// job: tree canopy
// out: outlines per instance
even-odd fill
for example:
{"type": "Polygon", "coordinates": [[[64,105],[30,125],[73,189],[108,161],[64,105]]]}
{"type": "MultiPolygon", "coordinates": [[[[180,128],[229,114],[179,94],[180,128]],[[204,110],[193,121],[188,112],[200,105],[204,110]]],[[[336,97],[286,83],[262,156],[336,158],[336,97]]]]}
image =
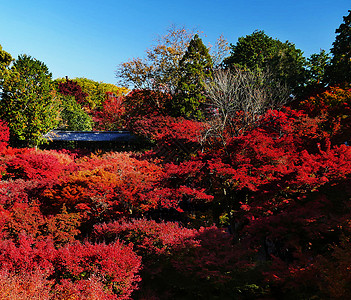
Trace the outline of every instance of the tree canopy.
{"type": "Polygon", "coordinates": [[[11,55],[7,52],[3,50],[1,44],[0,47],[0,84],[2,84],[3,77],[5,76],[5,73],[13,59],[11,55]]]}
{"type": "MultiPolygon", "coordinates": [[[[311,88],[311,95],[293,103],[285,104],[291,97],[291,90],[300,87],[287,80],[297,71],[302,59],[301,53],[288,42],[282,43],[269,37],[261,31],[239,40],[232,53],[233,62],[223,69],[219,65],[220,59],[213,60],[198,34],[192,37],[171,73],[179,76],[170,83],[166,73],[154,73],[148,78],[151,89],[134,89],[125,96],[118,87],[84,79],[51,81],[51,75],[43,63],[24,54],[13,62],[10,56],[3,52],[0,110],[0,299],[39,299],[43,300],[86,299],[116,300],[144,299],[349,299],[351,291],[351,88],[341,80],[334,86],[326,80],[325,70],[334,67],[325,51],[310,56],[304,70],[307,77],[304,88],[311,88]],[[95,129],[117,130],[121,127],[149,140],[145,143],[140,139],[139,149],[121,148],[117,151],[80,149],[43,150],[9,144],[9,130],[13,139],[28,141],[24,146],[40,144],[39,134],[63,120],[72,129],[84,129],[83,113],[95,122],[95,129]],[[207,108],[205,118],[198,113],[204,102],[207,108]]],[[[160,48],[160,55],[154,62],[172,49],[160,48]]]]}
{"type": "Polygon", "coordinates": [[[30,145],[38,145],[43,141],[42,135],[56,126],[59,120],[59,114],[58,103],[55,99],[55,95],[52,82],[52,76],[47,67],[44,63],[27,55],[22,55],[17,58],[11,67],[5,75],[2,87],[2,98],[0,102],[0,118],[8,122],[12,140],[30,145]]]}
{"type": "Polygon", "coordinates": [[[180,74],[179,73],[179,62],[182,58],[193,35],[193,32],[184,28],[178,28],[174,26],[169,28],[166,34],[157,39],[157,45],[154,46],[146,51],[146,58],[134,58],[127,62],[120,64],[116,72],[116,76],[119,80],[122,86],[130,87],[130,86],[136,89],[142,89],[144,88],[165,91],[173,93],[177,87],[180,74]]]}
{"type": "Polygon", "coordinates": [[[206,97],[204,94],[204,84],[211,79],[212,69],[213,65],[211,57],[207,48],[203,43],[200,37],[196,34],[190,42],[188,47],[183,57],[179,63],[181,76],[178,84],[177,93],[173,102],[172,103],[172,109],[171,114],[181,116],[188,118],[194,118],[201,119],[203,113],[200,108],[201,104],[205,103],[206,97]]]}
{"type": "MultiPolygon", "coordinates": [[[[111,84],[102,82],[98,82],[90,79],[84,78],[73,78],[75,79],[68,79],[73,82],[78,86],[83,96],[84,93],[84,97],[80,97],[76,99],[81,104],[87,107],[91,110],[97,109],[101,108],[106,98],[106,93],[113,93],[116,97],[121,96],[127,93],[128,89],[111,84]]],[[[60,83],[68,82],[66,78],[59,78],[54,80],[59,87],[60,83]]]]}
{"type": "MultiPolygon", "coordinates": [[[[117,67],[116,76],[120,85],[136,89],[150,89],[175,94],[178,88],[179,82],[182,75],[180,69],[180,62],[186,51],[190,42],[195,34],[194,30],[190,30],[183,27],[171,26],[164,35],[156,39],[156,44],[146,51],[146,56],[143,58],[138,57],[121,64],[117,67]]],[[[214,45],[210,47],[210,53],[214,66],[219,66],[222,62],[228,51],[228,43],[222,34],[217,40],[214,45]]]]}
{"type": "Polygon", "coordinates": [[[282,42],[269,36],[262,31],[256,31],[251,34],[244,37],[239,37],[237,44],[231,44],[231,55],[224,60],[224,65],[228,68],[240,67],[241,68],[247,68],[252,70],[257,69],[268,71],[277,79],[288,85],[291,91],[296,93],[298,89],[304,83],[305,71],[304,67],[305,59],[301,50],[296,48],[294,44],[288,41],[282,42]]]}
{"type": "Polygon", "coordinates": [[[343,17],[343,22],[336,31],[336,38],[331,49],[332,57],[331,61],[331,65],[329,73],[329,80],[331,84],[336,84],[351,83],[351,10],[349,10],[349,14],[343,17]]]}

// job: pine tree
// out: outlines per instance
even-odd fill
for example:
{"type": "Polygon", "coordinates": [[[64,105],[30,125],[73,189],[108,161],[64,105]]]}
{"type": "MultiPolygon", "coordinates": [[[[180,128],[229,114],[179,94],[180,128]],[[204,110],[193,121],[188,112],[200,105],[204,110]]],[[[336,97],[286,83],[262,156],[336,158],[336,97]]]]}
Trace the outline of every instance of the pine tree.
{"type": "Polygon", "coordinates": [[[344,22],[335,30],[337,35],[332,47],[331,52],[333,56],[331,62],[331,67],[329,71],[329,80],[331,84],[351,83],[351,9],[348,15],[343,17],[344,22]]]}
{"type": "Polygon", "coordinates": [[[206,98],[204,94],[204,83],[211,79],[212,75],[212,66],[213,66],[211,57],[207,48],[203,43],[200,37],[196,34],[191,41],[184,55],[179,64],[181,73],[181,78],[178,85],[178,92],[172,106],[172,114],[176,116],[182,116],[191,119],[199,119],[203,118],[203,113],[201,110],[201,106],[205,101],[206,98]]]}

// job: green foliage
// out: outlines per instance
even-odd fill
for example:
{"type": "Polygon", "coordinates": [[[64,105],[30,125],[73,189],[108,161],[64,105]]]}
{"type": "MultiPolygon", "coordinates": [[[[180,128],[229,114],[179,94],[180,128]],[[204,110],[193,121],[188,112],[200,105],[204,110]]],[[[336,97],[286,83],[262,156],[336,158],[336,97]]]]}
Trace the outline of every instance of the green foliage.
{"type": "Polygon", "coordinates": [[[343,18],[344,22],[335,30],[337,35],[332,47],[331,52],[333,56],[331,62],[331,67],[329,71],[329,80],[331,84],[335,84],[350,83],[351,81],[351,10],[348,10],[349,14],[343,18]]]}
{"type": "Polygon", "coordinates": [[[93,109],[97,107],[101,107],[103,103],[106,98],[106,93],[109,92],[114,94],[118,96],[126,94],[129,91],[125,88],[121,88],[115,85],[101,82],[97,82],[89,79],[83,78],[76,78],[75,80],[82,88],[83,92],[88,93],[87,99],[87,103],[89,107],[93,109]]]}
{"type": "Polygon", "coordinates": [[[87,112],[82,109],[81,105],[77,102],[73,96],[64,96],[61,103],[62,107],[61,114],[60,113],[61,119],[60,127],[66,130],[77,131],[92,131],[93,122],[92,117],[87,114],[87,112]]]}
{"type": "Polygon", "coordinates": [[[234,68],[232,67],[247,68],[252,70],[257,69],[262,69],[273,74],[275,78],[287,84],[291,90],[296,93],[299,87],[303,84],[304,80],[305,72],[304,68],[305,60],[300,49],[296,49],[294,44],[288,41],[284,43],[265,34],[264,31],[256,31],[245,37],[240,37],[236,45],[231,45],[231,54],[224,62],[225,67],[234,68]]]}
{"type": "Polygon", "coordinates": [[[136,89],[149,89],[172,93],[173,94],[177,88],[180,76],[179,67],[179,62],[182,58],[186,50],[193,35],[193,31],[189,31],[184,28],[178,28],[173,26],[167,30],[167,34],[158,38],[156,42],[157,44],[146,51],[146,58],[134,58],[126,62],[119,65],[115,75],[119,80],[120,84],[124,86],[130,86],[136,89]]]}
{"type": "Polygon", "coordinates": [[[311,55],[307,60],[307,77],[308,79],[307,84],[312,85],[324,84],[325,82],[325,74],[326,70],[330,64],[330,55],[325,50],[321,50],[320,53],[316,53],[311,55]]]}
{"type": "MultiPolygon", "coordinates": [[[[122,88],[112,84],[94,81],[89,79],[83,78],[75,78],[74,81],[81,87],[83,92],[87,94],[85,101],[86,102],[81,104],[92,110],[95,109],[102,108],[103,104],[106,99],[106,93],[112,93],[116,95],[116,96],[120,96],[125,94],[129,91],[125,88],[122,88]]],[[[59,78],[54,80],[57,83],[65,82],[67,80],[64,78],[59,78]]]]}
{"type": "Polygon", "coordinates": [[[178,86],[178,93],[172,106],[172,113],[176,116],[182,116],[189,118],[201,119],[203,115],[200,109],[201,104],[205,102],[206,98],[204,94],[204,84],[212,78],[212,60],[207,48],[197,34],[191,40],[187,50],[184,55],[179,64],[180,68],[181,76],[178,86]]]}
{"type": "Polygon", "coordinates": [[[1,44],[0,47],[0,85],[5,74],[7,68],[13,60],[11,55],[7,52],[2,49],[1,44]]]}
{"type": "Polygon", "coordinates": [[[54,96],[51,76],[46,65],[42,62],[26,55],[21,55],[15,61],[12,66],[5,75],[2,88],[2,98],[0,102],[0,116],[3,120],[8,121],[12,142],[21,142],[27,145],[34,146],[43,142],[42,134],[56,127],[58,120],[58,104],[54,96]]]}
{"type": "Polygon", "coordinates": [[[329,53],[322,49],[321,49],[319,53],[315,53],[310,56],[306,61],[305,67],[306,69],[306,78],[304,87],[301,90],[300,99],[303,100],[323,90],[328,84],[328,71],[330,68],[331,58],[329,53]]]}

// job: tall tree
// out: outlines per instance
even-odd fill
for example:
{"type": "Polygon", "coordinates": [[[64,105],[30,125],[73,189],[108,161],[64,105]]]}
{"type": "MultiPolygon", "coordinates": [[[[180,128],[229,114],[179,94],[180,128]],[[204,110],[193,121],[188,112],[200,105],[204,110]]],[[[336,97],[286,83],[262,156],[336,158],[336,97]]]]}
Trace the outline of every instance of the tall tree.
{"type": "Polygon", "coordinates": [[[221,67],[225,58],[229,55],[230,48],[228,42],[224,37],[225,36],[221,35],[213,46],[210,45],[208,48],[213,62],[213,69],[217,69],[221,67]]]}
{"type": "Polygon", "coordinates": [[[58,83],[58,92],[62,95],[61,108],[61,118],[60,127],[66,130],[83,131],[88,131],[92,130],[92,126],[93,122],[91,117],[88,114],[82,107],[82,106],[86,101],[88,94],[82,91],[81,87],[76,81],[70,80],[67,77],[66,81],[58,83]]]}
{"type": "MultiPolygon", "coordinates": [[[[134,58],[126,62],[120,64],[117,68],[116,75],[119,85],[136,89],[150,89],[168,93],[172,95],[176,93],[181,75],[179,64],[185,53],[191,40],[194,36],[195,32],[191,30],[182,27],[172,26],[167,30],[165,35],[161,36],[156,40],[156,44],[147,50],[145,58],[134,58]]],[[[211,47],[211,54],[215,67],[222,63],[223,58],[227,56],[228,48],[227,42],[222,35],[220,36],[213,47],[211,47]]]]}
{"type": "Polygon", "coordinates": [[[328,82],[327,72],[330,67],[330,62],[331,58],[329,53],[321,49],[319,53],[315,53],[310,56],[307,60],[305,67],[306,67],[306,78],[305,85],[302,91],[303,99],[305,99],[311,96],[311,94],[315,94],[321,91],[327,86],[328,82]]]}
{"type": "Polygon", "coordinates": [[[329,80],[331,84],[351,83],[351,10],[348,10],[349,14],[343,17],[343,22],[336,31],[337,36],[334,42],[331,50],[332,56],[331,63],[331,67],[329,71],[329,80]]]}
{"type": "Polygon", "coordinates": [[[240,37],[235,45],[231,44],[231,54],[224,62],[225,66],[231,68],[238,67],[243,68],[247,68],[252,70],[257,69],[268,71],[277,79],[287,84],[291,91],[296,94],[298,90],[304,83],[305,71],[304,67],[305,59],[301,50],[296,48],[294,44],[288,41],[284,43],[265,34],[264,31],[256,31],[244,37],[240,37]]]}
{"type": "Polygon", "coordinates": [[[324,84],[326,79],[325,76],[326,69],[329,67],[330,61],[330,55],[325,50],[321,50],[320,53],[315,53],[310,56],[307,60],[307,80],[308,78],[307,84],[312,85],[324,84]]]}
{"type": "Polygon", "coordinates": [[[193,35],[193,31],[189,31],[184,28],[178,28],[174,26],[167,31],[167,34],[157,39],[157,45],[146,51],[146,56],[144,59],[140,58],[135,58],[118,66],[116,73],[116,77],[118,78],[121,85],[138,89],[150,89],[170,92],[173,93],[177,87],[179,76],[179,62],[182,58],[193,35]]]}
{"type": "Polygon", "coordinates": [[[180,68],[181,77],[178,84],[178,92],[172,104],[173,107],[172,114],[179,115],[189,118],[194,118],[199,119],[204,115],[200,109],[201,104],[204,103],[206,98],[204,94],[204,84],[210,80],[212,76],[212,67],[213,65],[211,57],[207,48],[203,43],[200,37],[196,34],[191,41],[184,55],[179,64],[180,68]]]}
{"type": "Polygon", "coordinates": [[[8,123],[11,135],[12,142],[20,142],[25,145],[34,146],[40,144],[43,140],[42,135],[55,127],[59,120],[58,115],[59,115],[58,104],[55,100],[53,91],[52,76],[47,67],[44,63],[29,56],[25,55],[21,55],[14,62],[12,66],[4,77],[2,89],[2,98],[0,102],[0,117],[8,123]]]}
{"type": "Polygon", "coordinates": [[[5,77],[5,72],[7,71],[9,66],[12,61],[13,60],[11,55],[7,52],[3,50],[1,44],[0,47],[0,88],[2,83],[2,82],[4,75],[5,77]]]}

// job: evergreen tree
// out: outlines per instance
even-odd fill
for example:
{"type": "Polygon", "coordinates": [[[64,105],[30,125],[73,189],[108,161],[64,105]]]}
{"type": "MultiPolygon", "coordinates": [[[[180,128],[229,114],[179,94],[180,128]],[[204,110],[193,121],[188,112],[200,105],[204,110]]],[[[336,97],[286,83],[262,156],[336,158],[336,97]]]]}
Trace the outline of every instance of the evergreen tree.
{"type": "Polygon", "coordinates": [[[321,50],[320,53],[315,53],[310,56],[307,60],[307,82],[305,82],[309,85],[317,85],[324,84],[325,82],[325,74],[326,70],[329,66],[330,62],[330,58],[329,54],[325,50],[321,50]]]}
{"type": "Polygon", "coordinates": [[[7,52],[3,50],[1,44],[0,47],[0,87],[1,89],[3,79],[7,72],[8,72],[8,68],[13,59],[12,60],[12,56],[7,52]]]}
{"type": "Polygon", "coordinates": [[[26,55],[21,55],[14,62],[12,66],[4,76],[2,87],[2,98],[0,101],[0,118],[8,122],[11,136],[11,141],[27,146],[35,146],[39,144],[43,141],[42,135],[55,127],[59,119],[58,117],[59,113],[58,104],[54,97],[52,80],[52,76],[47,67],[44,63],[26,55]]]}
{"type": "Polygon", "coordinates": [[[335,30],[337,35],[332,47],[331,52],[333,56],[331,62],[331,66],[328,73],[329,81],[332,84],[351,83],[351,10],[349,10],[348,16],[343,17],[344,22],[335,30]]]}
{"type": "Polygon", "coordinates": [[[331,58],[329,53],[321,49],[319,53],[315,53],[310,56],[307,60],[306,65],[306,78],[305,85],[302,91],[303,99],[309,98],[312,95],[321,91],[328,85],[327,72],[330,67],[330,62],[331,58]]]}
{"type": "Polygon", "coordinates": [[[271,73],[275,79],[287,85],[290,89],[292,93],[297,94],[299,90],[303,85],[305,78],[305,60],[300,49],[295,48],[294,44],[287,41],[284,43],[265,34],[264,31],[256,31],[244,37],[240,37],[235,45],[231,44],[231,55],[224,60],[224,65],[228,68],[233,69],[238,68],[249,69],[253,71],[259,70],[271,73]]]}
{"type": "Polygon", "coordinates": [[[178,92],[172,105],[172,114],[176,116],[178,115],[193,119],[191,118],[199,119],[203,118],[203,113],[200,109],[206,98],[204,92],[204,84],[212,78],[212,66],[213,66],[211,57],[207,48],[203,43],[200,37],[196,34],[190,42],[188,47],[184,55],[179,64],[180,66],[181,78],[178,85],[178,92]]]}

